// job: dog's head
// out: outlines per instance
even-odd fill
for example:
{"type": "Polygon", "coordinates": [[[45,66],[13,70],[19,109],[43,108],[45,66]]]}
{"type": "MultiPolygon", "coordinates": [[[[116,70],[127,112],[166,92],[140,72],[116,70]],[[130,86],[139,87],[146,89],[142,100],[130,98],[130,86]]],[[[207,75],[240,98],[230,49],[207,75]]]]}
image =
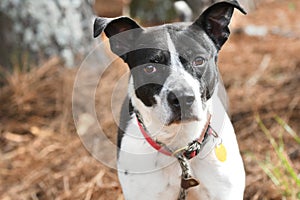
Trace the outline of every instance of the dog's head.
{"type": "Polygon", "coordinates": [[[233,0],[216,3],[203,12],[199,18],[194,22],[190,24],[183,23],[169,24],[148,28],[144,28],[128,17],[110,18],[96,18],[94,25],[94,37],[97,37],[103,30],[110,41],[111,50],[125,61],[129,66],[131,73],[129,88],[129,96],[133,105],[141,114],[144,119],[167,126],[183,122],[200,121],[207,116],[208,103],[213,93],[218,81],[218,69],[216,65],[218,52],[227,39],[230,33],[228,27],[234,8],[238,9],[244,13],[237,1],[233,0]]]}

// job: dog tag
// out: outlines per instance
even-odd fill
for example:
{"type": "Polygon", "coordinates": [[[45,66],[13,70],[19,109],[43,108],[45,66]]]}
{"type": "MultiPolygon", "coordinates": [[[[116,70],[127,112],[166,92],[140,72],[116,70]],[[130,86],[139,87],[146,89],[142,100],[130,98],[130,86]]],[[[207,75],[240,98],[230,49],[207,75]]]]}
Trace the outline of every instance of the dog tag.
{"type": "Polygon", "coordinates": [[[222,162],[225,162],[227,158],[227,152],[225,146],[224,147],[223,143],[220,144],[215,147],[215,154],[218,160],[222,162]]]}

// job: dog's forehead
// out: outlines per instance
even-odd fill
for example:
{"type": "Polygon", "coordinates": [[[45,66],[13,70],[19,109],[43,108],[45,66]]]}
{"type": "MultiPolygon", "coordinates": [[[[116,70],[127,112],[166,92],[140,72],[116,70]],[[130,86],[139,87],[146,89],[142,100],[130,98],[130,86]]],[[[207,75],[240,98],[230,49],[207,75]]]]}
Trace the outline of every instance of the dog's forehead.
{"type": "Polygon", "coordinates": [[[188,56],[192,55],[193,56],[201,54],[212,53],[216,51],[214,46],[212,42],[202,29],[194,29],[185,23],[179,23],[177,24],[169,24],[153,27],[146,28],[141,35],[137,38],[136,42],[136,46],[135,48],[139,49],[148,48],[152,48],[170,51],[170,42],[169,37],[171,40],[172,44],[175,48],[176,53],[182,56],[188,56]]]}
{"type": "Polygon", "coordinates": [[[157,27],[153,27],[145,28],[144,30],[135,41],[136,46],[134,46],[138,49],[151,48],[157,49],[166,50],[168,49],[168,46],[166,42],[167,36],[167,30],[161,26],[155,26],[157,27]]]}
{"type": "Polygon", "coordinates": [[[203,30],[197,29],[197,30],[190,28],[188,28],[181,31],[178,31],[173,29],[169,29],[168,33],[175,47],[177,52],[180,56],[181,57],[185,58],[188,60],[192,59],[200,55],[204,55],[202,56],[208,55],[212,56],[217,53],[216,49],[213,43],[203,30]]]}

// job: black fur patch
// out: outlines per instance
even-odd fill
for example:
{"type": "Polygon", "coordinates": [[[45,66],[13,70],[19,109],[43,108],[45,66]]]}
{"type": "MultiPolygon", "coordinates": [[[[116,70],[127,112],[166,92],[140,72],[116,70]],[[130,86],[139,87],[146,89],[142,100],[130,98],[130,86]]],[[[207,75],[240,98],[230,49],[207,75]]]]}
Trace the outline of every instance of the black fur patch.
{"type": "Polygon", "coordinates": [[[173,29],[169,29],[169,33],[171,38],[174,43],[176,50],[179,55],[180,61],[187,72],[191,74],[194,78],[198,80],[200,84],[200,88],[201,98],[205,101],[209,99],[212,95],[216,86],[218,79],[218,70],[215,59],[216,59],[217,53],[212,43],[206,42],[203,31],[198,30],[196,33],[191,27],[189,28],[180,30],[172,28],[173,29]],[[205,61],[204,65],[200,67],[196,67],[192,64],[194,60],[199,56],[204,57],[205,61]]]}
{"type": "Polygon", "coordinates": [[[137,97],[147,106],[153,106],[156,102],[153,96],[159,94],[162,88],[164,83],[168,77],[170,73],[170,54],[168,51],[157,49],[148,48],[144,49],[140,49],[127,53],[127,62],[130,67],[133,78],[135,92],[137,97]],[[153,73],[149,73],[144,69],[148,66],[152,66],[156,69],[153,73]]]}

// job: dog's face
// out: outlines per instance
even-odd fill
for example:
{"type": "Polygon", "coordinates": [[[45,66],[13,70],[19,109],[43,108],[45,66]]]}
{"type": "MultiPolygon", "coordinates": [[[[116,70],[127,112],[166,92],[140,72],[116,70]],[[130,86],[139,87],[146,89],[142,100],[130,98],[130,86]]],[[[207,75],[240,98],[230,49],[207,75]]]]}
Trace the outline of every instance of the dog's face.
{"type": "Polygon", "coordinates": [[[159,122],[165,125],[171,125],[175,123],[201,120],[205,110],[207,101],[211,97],[218,79],[218,72],[216,64],[217,50],[212,42],[207,36],[204,31],[194,29],[197,27],[189,26],[187,27],[181,24],[173,25],[175,24],[146,29],[142,32],[134,43],[134,50],[129,52],[126,56],[126,61],[130,67],[132,75],[130,85],[132,102],[139,111],[145,110],[152,115],[151,120],[155,118],[159,119],[159,122]]]}
{"type": "Polygon", "coordinates": [[[114,18],[96,18],[94,26],[94,37],[98,36],[103,30],[109,38],[112,51],[121,57],[128,65],[131,71],[131,75],[129,87],[129,96],[134,108],[140,112],[143,118],[146,123],[159,124],[165,126],[171,126],[179,123],[190,122],[205,120],[209,111],[209,102],[218,81],[218,69],[216,65],[217,57],[218,52],[229,36],[229,32],[228,25],[235,7],[244,12],[236,1],[227,1],[212,5],[192,24],[179,23],[175,24],[171,24],[148,28],[143,28],[131,19],[126,17],[114,18]]]}

